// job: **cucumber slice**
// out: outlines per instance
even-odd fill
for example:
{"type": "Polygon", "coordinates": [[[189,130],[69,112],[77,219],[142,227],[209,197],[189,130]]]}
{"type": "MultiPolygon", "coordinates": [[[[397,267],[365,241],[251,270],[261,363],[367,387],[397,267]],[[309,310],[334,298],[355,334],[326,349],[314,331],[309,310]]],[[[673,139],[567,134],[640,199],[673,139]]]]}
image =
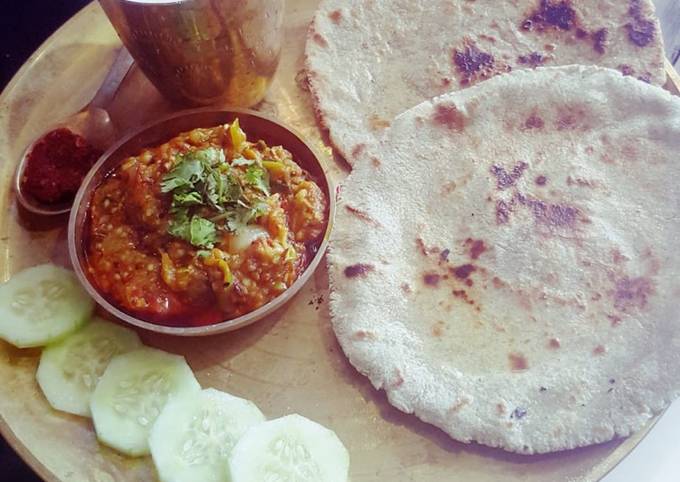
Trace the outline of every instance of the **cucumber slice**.
{"type": "Polygon", "coordinates": [[[248,431],[234,447],[229,464],[232,482],[275,481],[318,482],[346,482],[348,477],[349,455],[345,447],[334,432],[304,417],[294,414],[257,425],[248,431]]]}
{"type": "Polygon", "coordinates": [[[20,348],[40,346],[59,340],[76,329],[88,320],[94,308],[94,302],[83,289],[72,271],[50,264],[46,264],[25,269],[0,286],[0,338],[20,348]]]}
{"type": "Polygon", "coordinates": [[[190,394],[175,398],[168,402],[153,426],[149,440],[150,449],[161,482],[229,482],[228,459],[232,449],[240,437],[251,427],[265,421],[265,418],[258,408],[251,402],[214,389],[206,389],[197,394],[190,394]]]}
{"type": "Polygon", "coordinates": [[[63,340],[47,347],[42,353],[36,377],[39,385],[51,406],[56,409],[73,414],[90,417],[90,398],[100,378],[111,360],[115,356],[141,347],[141,342],[137,334],[131,330],[107,321],[95,318],[93,321],[63,340]]]}
{"type": "Polygon", "coordinates": [[[101,442],[123,453],[133,456],[137,456],[149,454],[148,436],[154,423],[169,398],[199,392],[200,387],[183,356],[175,355],[151,348],[144,348],[114,357],[109,364],[96,387],[91,399],[90,407],[97,436],[101,442]]]}

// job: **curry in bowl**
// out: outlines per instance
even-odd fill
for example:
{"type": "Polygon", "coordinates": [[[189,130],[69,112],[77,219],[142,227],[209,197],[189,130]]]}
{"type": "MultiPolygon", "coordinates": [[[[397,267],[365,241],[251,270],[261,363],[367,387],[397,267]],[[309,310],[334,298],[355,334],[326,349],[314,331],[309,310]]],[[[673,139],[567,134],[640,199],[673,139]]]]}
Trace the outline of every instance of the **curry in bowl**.
{"type": "Polygon", "coordinates": [[[290,152],[280,146],[269,146],[262,140],[251,142],[236,118],[232,123],[210,128],[199,128],[180,134],[158,147],[148,148],[126,159],[95,188],[88,210],[84,246],[87,262],[85,267],[88,277],[107,300],[124,312],[154,323],[171,326],[204,326],[239,317],[268,303],[292,285],[309,264],[320,245],[327,225],[328,201],[323,191],[310,175],[295,162],[290,152]]]}

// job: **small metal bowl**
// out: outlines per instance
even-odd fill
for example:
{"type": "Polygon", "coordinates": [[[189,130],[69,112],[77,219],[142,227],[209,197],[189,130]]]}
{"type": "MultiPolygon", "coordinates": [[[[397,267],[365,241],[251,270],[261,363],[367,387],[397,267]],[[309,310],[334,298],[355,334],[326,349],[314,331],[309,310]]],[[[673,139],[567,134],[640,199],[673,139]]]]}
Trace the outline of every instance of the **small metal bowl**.
{"type": "Polygon", "coordinates": [[[199,336],[216,334],[237,329],[255,322],[270,314],[290,300],[310,278],[322,259],[327,247],[335,212],[335,191],[316,153],[294,131],[268,116],[246,109],[217,110],[204,108],[179,112],[148,125],[113,145],[99,160],[85,178],[75,198],[68,225],[68,239],[69,255],[78,279],[96,302],[112,315],[129,324],[154,332],[182,336],[199,336]],[[161,325],[139,318],[116,307],[101,294],[88,276],[84,237],[88,210],[95,188],[100,185],[104,178],[125,159],[140,152],[144,148],[162,144],[180,133],[201,127],[205,128],[231,122],[237,117],[242,127],[250,139],[263,139],[269,146],[281,145],[292,153],[294,160],[314,178],[328,199],[327,224],[319,248],[308,267],[288,289],[265,305],[242,316],[210,325],[195,327],[178,327],[161,325]]]}

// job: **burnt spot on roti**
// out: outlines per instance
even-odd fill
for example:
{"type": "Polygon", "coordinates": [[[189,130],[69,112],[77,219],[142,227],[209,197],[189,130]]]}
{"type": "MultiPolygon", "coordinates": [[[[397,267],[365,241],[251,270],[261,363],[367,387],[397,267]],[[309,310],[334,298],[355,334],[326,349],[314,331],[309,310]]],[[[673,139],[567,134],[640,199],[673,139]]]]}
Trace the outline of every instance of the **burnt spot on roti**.
{"type": "Polygon", "coordinates": [[[611,250],[612,260],[614,263],[619,265],[629,260],[629,258],[621,253],[621,251],[617,248],[611,250]]]}
{"type": "Polygon", "coordinates": [[[548,340],[548,347],[552,349],[558,349],[561,347],[561,343],[559,339],[554,337],[548,340]]]}
{"type": "Polygon", "coordinates": [[[351,152],[352,157],[356,159],[357,158],[364,152],[366,146],[363,142],[354,146],[351,152]]]}
{"type": "Polygon", "coordinates": [[[443,250],[442,250],[439,256],[440,260],[443,262],[448,262],[448,259],[451,251],[449,251],[451,250],[447,248],[443,250]]]}
{"type": "Polygon", "coordinates": [[[372,158],[371,156],[371,161],[372,165],[376,168],[378,168],[381,166],[381,162],[377,157],[373,156],[372,158]]]}
{"type": "Polygon", "coordinates": [[[535,114],[531,114],[526,120],[524,124],[525,129],[539,129],[543,128],[545,123],[544,122],[542,118],[535,114]]]}
{"type": "Polygon", "coordinates": [[[581,28],[577,28],[575,31],[575,35],[577,39],[584,39],[588,36],[588,32],[585,30],[581,28]]]}
{"type": "Polygon", "coordinates": [[[545,226],[551,229],[558,228],[575,228],[577,219],[584,223],[589,223],[590,221],[582,215],[580,211],[575,207],[565,204],[560,204],[547,202],[535,197],[525,195],[521,193],[516,193],[510,201],[498,200],[496,203],[496,221],[498,225],[507,224],[510,220],[511,215],[518,206],[528,209],[537,225],[545,226]]]}
{"type": "Polygon", "coordinates": [[[513,167],[511,171],[506,170],[502,166],[494,165],[490,169],[492,174],[496,179],[497,188],[500,190],[504,190],[515,185],[515,184],[522,176],[528,165],[526,162],[521,161],[513,167]]]}
{"type": "Polygon", "coordinates": [[[398,369],[395,370],[395,375],[392,381],[388,384],[390,388],[394,389],[400,387],[404,382],[404,380],[401,371],[398,369]]]}
{"type": "Polygon", "coordinates": [[[307,69],[301,69],[296,73],[295,79],[297,86],[302,90],[306,92],[310,92],[310,88],[309,75],[307,69]]]}
{"type": "Polygon", "coordinates": [[[517,61],[519,64],[534,67],[534,68],[538,66],[543,64],[546,60],[545,56],[539,52],[534,51],[528,54],[518,56],[517,61]]]}
{"type": "Polygon", "coordinates": [[[440,252],[440,248],[439,248],[435,246],[429,247],[427,246],[422,238],[418,237],[415,241],[418,249],[424,256],[428,256],[432,254],[437,254],[440,252]]]}
{"type": "Polygon", "coordinates": [[[547,181],[547,177],[544,175],[540,175],[535,178],[535,184],[542,187],[546,185],[548,180],[547,181]]]}
{"type": "Polygon", "coordinates": [[[445,328],[445,323],[441,321],[438,321],[432,326],[431,331],[433,336],[439,338],[443,336],[445,328]]]}
{"type": "Polygon", "coordinates": [[[474,265],[468,263],[460,266],[456,267],[449,268],[450,272],[457,278],[461,280],[467,279],[476,269],[474,265]]]}
{"type": "Polygon", "coordinates": [[[575,208],[565,205],[553,204],[549,204],[539,200],[531,200],[529,203],[536,222],[550,226],[560,227],[563,226],[573,226],[578,212],[575,208]]]}
{"type": "Polygon", "coordinates": [[[613,295],[614,303],[614,308],[625,313],[633,309],[641,309],[646,306],[649,298],[654,292],[654,288],[651,280],[645,277],[635,277],[637,278],[624,277],[616,282],[613,295]]]}
{"type": "Polygon", "coordinates": [[[369,214],[364,211],[354,207],[347,204],[345,206],[346,210],[359,219],[363,221],[376,227],[381,227],[381,224],[370,216],[369,214]]]}
{"type": "Polygon", "coordinates": [[[339,10],[335,10],[329,13],[329,17],[333,23],[338,24],[339,24],[342,19],[342,12],[339,10]]]}
{"type": "Polygon", "coordinates": [[[478,239],[466,238],[464,245],[468,248],[469,252],[469,256],[472,260],[476,260],[488,249],[484,241],[478,239]]]}
{"type": "Polygon", "coordinates": [[[434,123],[455,131],[459,132],[463,130],[465,126],[466,116],[453,104],[438,104],[435,108],[432,118],[434,123]]]}
{"type": "Polygon", "coordinates": [[[519,204],[530,209],[536,223],[552,227],[573,227],[579,214],[578,209],[572,206],[560,204],[549,203],[539,199],[520,194],[516,194],[515,198],[519,204]]]}
{"type": "Polygon", "coordinates": [[[606,352],[606,348],[602,345],[597,345],[593,350],[593,355],[597,356],[604,355],[606,352]]]}
{"type": "Polygon", "coordinates": [[[461,49],[455,49],[453,55],[453,61],[461,77],[460,81],[461,85],[466,85],[474,80],[488,78],[493,74],[495,61],[492,55],[479,49],[472,43],[466,41],[466,45],[461,49]]]}
{"type": "Polygon", "coordinates": [[[576,186],[582,188],[589,188],[594,189],[598,187],[597,181],[591,180],[585,178],[568,176],[566,182],[568,186],[576,186]]]}
{"type": "Polygon", "coordinates": [[[313,41],[320,46],[325,48],[328,47],[328,43],[326,39],[319,33],[315,32],[312,37],[313,41]]]}
{"type": "Polygon", "coordinates": [[[457,185],[455,181],[448,181],[443,184],[441,191],[442,195],[445,196],[450,194],[456,189],[457,185]]]}
{"type": "Polygon", "coordinates": [[[448,409],[447,413],[450,414],[454,414],[458,412],[463,408],[470,403],[470,399],[466,398],[462,398],[459,400],[453,405],[448,409]]]}
{"type": "Polygon", "coordinates": [[[481,40],[483,40],[493,44],[495,44],[497,40],[495,37],[489,35],[483,34],[481,34],[477,37],[481,40]]]}
{"type": "Polygon", "coordinates": [[[423,281],[425,285],[427,285],[431,287],[438,287],[441,280],[441,275],[440,275],[436,273],[427,273],[423,275],[423,281]]]}
{"type": "Polygon", "coordinates": [[[610,322],[612,327],[616,327],[620,325],[622,321],[622,319],[620,316],[608,314],[607,317],[610,322]]]}
{"type": "Polygon", "coordinates": [[[521,419],[526,416],[528,410],[522,407],[518,407],[511,413],[510,417],[516,419],[521,419]]]}
{"type": "Polygon", "coordinates": [[[628,37],[630,41],[639,47],[645,47],[651,43],[654,39],[655,31],[655,27],[653,22],[644,19],[643,21],[627,24],[626,27],[628,31],[628,37]]]}
{"type": "Polygon", "coordinates": [[[401,284],[401,290],[406,294],[410,294],[412,293],[412,289],[410,285],[407,283],[405,282],[401,284]]]}
{"type": "Polygon", "coordinates": [[[651,73],[647,72],[644,73],[637,77],[638,79],[639,80],[646,83],[651,83],[651,73]]]}
{"type": "Polygon", "coordinates": [[[492,279],[492,283],[494,288],[499,289],[503,288],[507,286],[507,284],[498,277],[496,276],[495,275],[492,279]]]}
{"type": "Polygon", "coordinates": [[[352,339],[356,341],[364,341],[377,339],[374,333],[369,331],[363,330],[358,330],[352,334],[352,339]]]}
{"type": "Polygon", "coordinates": [[[344,269],[344,274],[347,278],[351,278],[364,277],[370,272],[374,271],[375,267],[370,264],[360,263],[352,265],[348,266],[344,269]]]}
{"type": "Polygon", "coordinates": [[[632,21],[625,25],[628,33],[628,39],[635,45],[639,47],[645,47],[652,43],[656,34],[655,24],[643,15],[640,0],[630,0],[629,8],[628,12],[632,19],[632,21]]]}
{"type": "Polygon", "coordinates": [[[498,225],[507,224],[510,219],[510,215],[512,211],[512,205],[506,201],[500,200],[496,202],[496,221],[498,225]]]}
{"type": "Polygon", "coordinates": [[[630,65],[625,64],[621,64],[616,68],[625,76],[629,76],[634,75],[635,71],[634,70],[630,65]]]}
{"type": "Polygon", "coordinates": [[[574,130],[578,129],[587,130],[589,127],[588,121],[589,117],[589,111],[585,106],[579,105],[568,105],[561,108],[559,114],[555,123],[555,127],[559,130],[574,130]]]}
{"type": "Polygon", "coordinates": [[[528,359],[522,354],[517,352],[513,352],[508,354],[508,358],[510,367],[512,371],[521,371],[525,370],[529,368],[528,359]]]}
{"type": "Polygon", "coordinates": [[[369,123],[370,127],[374,130],[382,130],[387,128],[390,126],[390,122],[387,120],[379,116],[374,114],[369,119],[369,123]]]}
{"type": "Polygon", "coordinates": [[[570,1],[566,0],[555,2],[548,0],[541,0],[538,8],[522,24],[523,29],[529,31],[536,30],[541,32],[547,28],[553,28],[566,31],[573,27],[576,20],[576,13],[572,6],[570,1]]]}
{"type": "Polygon", "coordinates": [[[452,291],[452,295],[456,298],[460,299],[466,303],[470,305],[474,305],[475,303],[468,295],[467,291],[460,289],[455,289],[452,291]]]}
{"type": "Polygon", "coordinates": [[[593,47],[596,52],[600,54],[605,54],[606,50],[607,40],[609,31],[605,28],[601,28],[592,34],[593,42],[593,47]]]}

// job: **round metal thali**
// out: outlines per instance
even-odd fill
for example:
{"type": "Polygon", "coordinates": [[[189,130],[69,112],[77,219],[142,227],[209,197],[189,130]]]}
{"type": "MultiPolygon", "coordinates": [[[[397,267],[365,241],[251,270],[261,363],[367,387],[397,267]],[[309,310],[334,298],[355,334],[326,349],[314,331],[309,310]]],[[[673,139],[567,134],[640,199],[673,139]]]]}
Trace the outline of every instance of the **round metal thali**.
{"type": "MultiPolygon", "coordinates": [[[[235,332],[199,339],[179,338],[140,331],[144,343],[186,356],[202,387],[214,387],[254,401],[269,419],[296,412],[317,421],[336,431],[351,453],[350,473],[352,482],[413,481],[595,481],[602,477],[636,446],[650,428],[631,437],[591,447],[547,455],[523,456],[475,445],[456,443],[441,431],[391,407],[384,395],[353,369],[340,350],[329,324],[327,272],[323,264],[292,302],[260,322],[235,332]]],[[[44,220],[19,210],[11,187],[15,166],[26,144],[58,119],[80,109],[89,100],[106,73],[120,43],[99,5],[95,1],[66,23],[26,63],[0,97],[0,261],[2,281],[25,267],[49,261],[68,266],[66,243],[66,216],[44,220]]],[[[0,431],[41,477],[51,481],[155,481],[155,472],[149,458],[127,458],[97,443],[90,420],[51,410],[34,379],[40,350],[20,350],[0,341],[0,431]]],[[[336,184],[346,176],[344,164],[335,161],[315,121],[309,97],[300,80],[306,31],[318,0],[289,0],[285,17],[285,38],[280,67],[268,96],[258,109],[297,129],[314,150],[321,153],[330,176],[336,184]]],[[[127,132],[173,111],[139,71],[135,70],[126,80],[109,110],[121,132],[127,132]]]]}

